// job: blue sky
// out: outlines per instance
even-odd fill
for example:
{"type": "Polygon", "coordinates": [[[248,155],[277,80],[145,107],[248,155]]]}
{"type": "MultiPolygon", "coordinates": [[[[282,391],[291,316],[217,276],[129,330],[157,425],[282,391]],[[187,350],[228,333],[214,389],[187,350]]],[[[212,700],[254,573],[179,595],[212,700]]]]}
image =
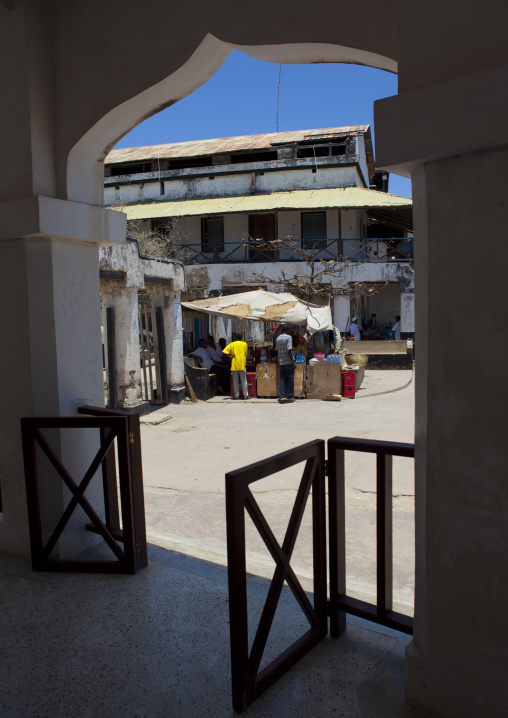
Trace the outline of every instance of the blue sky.
{"type": "MultiPolygon", "coordinates": [[[[186,98],[140,124],[117,144],[117,148],[162,144],[183,141],[273,132],[277,131],[277,103],[280,65],[257,60],[234,50],[227,60],[210,80],[186,98]]],[[[397,94],[397,76],[384,71],[354,65],[338,64],[309,64],[305,65],[282,65],[280,76],[279,114],[279,131],[370,124],[373,132],[373,103],[377,99],[397,94]]],[[[403,196],[411,196],[410,180],[391,174],[389,191],[403,196]]]]}

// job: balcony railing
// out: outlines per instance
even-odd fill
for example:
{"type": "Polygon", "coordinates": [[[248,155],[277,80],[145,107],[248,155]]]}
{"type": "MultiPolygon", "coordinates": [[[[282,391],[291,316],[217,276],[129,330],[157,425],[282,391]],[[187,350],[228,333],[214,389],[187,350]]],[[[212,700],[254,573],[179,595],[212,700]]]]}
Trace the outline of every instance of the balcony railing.
{"type": "MultiPolygon", "coordinates": [[[[315,261],[341,260],[354,263],[377,262],[411,262],[413,258],[412,238],[366,239],[354,239],[337,239],[293,240],[298,249],[304,249],[315,261]]],[[[291,246],[275,244],[273,248],[266,242],[259,243],[253,240],[210,244],[198,243],[181,245],[177,251],[177,258],[188,264],[243,263],[291,262],[304,260],[291,246]]]]}

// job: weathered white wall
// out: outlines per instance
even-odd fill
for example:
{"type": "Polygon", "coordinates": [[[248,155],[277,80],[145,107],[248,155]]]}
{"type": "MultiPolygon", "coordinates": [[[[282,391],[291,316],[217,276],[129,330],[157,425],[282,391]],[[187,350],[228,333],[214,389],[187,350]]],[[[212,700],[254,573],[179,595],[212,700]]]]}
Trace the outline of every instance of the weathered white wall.
{"type": "Polygon", "coordinates": [[[290,191],[303,189],[347,187],[362,186],[357,167],[318,168],[314,174],[310,168],[294,170],[283,172],[267,172],[256,177],[256,187],[258,192],[290,191]]]}
{"type": "Polygon", "coordinates": [[[363,180],[365,187],[369,188],[369,174],[365,150],[365,139],[363,135],[360,135],[355,137],[356,143],[356,152],[359,157],[360,170],[363,180]]]}
{"type": "Polygon", "coordinates": [[[363,210],[351,209],[341,209],[341,226],[342,238],[345,239],[351,238],[356,239],[362,237],[361,233],[363,210]]]}
{"type": "MultiPolygon", "coordinates": [[[[104,190],[104,205],[149,201],[158,201],[204,197],[243,195],[251,195],[252,181],[252,172],[224,174],[225,166],[210,167],[208,176],[164,179],[164,196],[160,191],[160,181],[144,180],[133,175],[129,184],[108,184],[115,180],[109,178],[104,190]]],[[[311,167],[299,169],[262,172],[259,168],[254,169],[256,192],[290,191],[303,189],[363,186],[357,166],[340,166],[319,168],[314,173],[311,167]]],[[[228,165],[232,172],[241,165],[228,165]]],[[[199,168],[204,172],[208,168],[199,168]]]]}
{"type": "MultiPolygon", "coordinates": [[[[272,278],[275,284],[282,268],[289,275],[308,271],[301,262],[267,263],[245,264],[204,264],[210,281],[209,290],[222,289],[223,284],[239,284],[255,281],[252,277],[252,272],[263,273],[267,278],[272,278]]],[[[400,282],[409,287],[413,284],[413,271],[410,265],[399,265],[395,263],[363,263],[345,265],[342,273],[329,279],[333,287],[337,288],[346,287],[351,282],[360,282],[364,283],[375,282],[400,282]]]]}
{"type": "Polygon", "coordinates": [[[138,397],[139,402],[141,395],[141,386],[139,346],[138,290],[144,288],[152,295],[154,306],[162,306],[165,338],[168,384],[170,391],[177,394],[184,384],[183,365],[183,342],[181,322],[181,293],[185,285],[183,266],[178,262],[139,258],[138,243],[129,240],[125,245],[118,247],[107,247],[100,250],[100,269],[120,271],[125,273],[125,280],[102,279],[101,283],[103,316],[103,325],[105,326],[105,311],[108,306],[115,307],[115,321],[117,368],[117,392],[120,408],[124,405],[124,397],[128,395],[128,405],[133,405],[132,392],[129,386],[132,382],[131,375],[139,388],[138,397]],[[145,277],[160,278],[161,284],[151,282],[145,286],[145,277]],[[164,284],[167,280],[171,280],[171,285],[164,284]]]}
{"type": "Polygon", "coordinates": [[[338,328],[342,335],[345,332],[348,325],[348,319],[350,325],[350,299],[348,295],[337,295],[333,297],[333,318],[334,326],[338,328]]]}

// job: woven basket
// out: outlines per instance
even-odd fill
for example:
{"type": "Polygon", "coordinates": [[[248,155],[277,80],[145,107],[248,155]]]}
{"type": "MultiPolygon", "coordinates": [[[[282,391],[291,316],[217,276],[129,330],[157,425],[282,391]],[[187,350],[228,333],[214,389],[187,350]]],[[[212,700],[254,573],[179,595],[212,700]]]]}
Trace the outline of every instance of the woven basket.
{"type": "Polygon", "coordinates": [[[359,368],[363,368],[367,367],[369,356],[357,353],[348,353],[346,356],[346,360],[348,365],[355,364],[359,366],[359,368]]]}

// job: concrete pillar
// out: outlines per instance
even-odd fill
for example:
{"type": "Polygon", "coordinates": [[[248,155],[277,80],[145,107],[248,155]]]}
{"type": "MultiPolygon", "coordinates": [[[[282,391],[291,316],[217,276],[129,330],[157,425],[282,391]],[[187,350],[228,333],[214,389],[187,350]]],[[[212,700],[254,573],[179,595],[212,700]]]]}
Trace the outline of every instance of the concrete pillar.
{"type": "Polygon", "coordinates": [[[376,142],[378,166],[412,175],[415,229],[415,294],[418,355],[416,382],[416,581],[414,637],[406,652],[406,694],[411,703],[439,716],[500,718],[507,713],[508,693],[506,650],[508,631],[504,601],[508,593],[508,496],[506,476],[506,408],[508,401],[506,374],[506,336],[492,307],[505,307],[508,246],[500,232],[508,220],[505,170],[508,153],[497,130],[481,141],[491,145],[479,149],[478,126],[505,127],[508,107],[505,95],[491,91],[487,99],[479,100],[486,87],[496,88],[508,80],[508,67],[498,68],[408,93],[376,104],[376,142]],[[484,359],[482,382],[477,382],[468,338],[480,328],[490,348],[484,359]],[[459,133],[445,129],[455,116],[461,118],[459,133]],[[439,116],[440,131],[432,133],[430,119],[439,116]],[[478,96],[473,107],[469,98],[478,96]]]}
{"type": "Polygon", "coordinates": [[[103,310],[113,306],[115,314],[115,346],[116,364],[115,369],[118,409],[149,413],[149,403],[142,401],[139,332],[138,291],[137,287],[126,287],[123,281],[108,280],[101,282],[101,287],[103,310]]]}
{"type": "Polygon", "coordinates": [[[414,306],[414,293],[406,291],[401,291],[400,298],[401,333],[415,333],[414,306]]]}
{"type": "Polygon", "coordinates": [[[264,322],[249,321],[249,329],[250,337],[254,343],[260,343],[264,342],[264,322]]]}
{"type": "MultiPolygon", "coordinates": [[[[0,405],[0,479],[4,512],[0,519],[0,551],[6,553],[29,554],[29,546],[24,471],[21,447],[20,416],[71,416],[81,402],[103,407],[102,362],[99,299],[98,246],[87,238],[95,236],[92,229],[101,230],[100,239],[110,235],[108,222],[123,228],[123,219],[103,210],[46,198],[33,197],[0,204],[0,303],[6,310],[0,363],[3,379],[2,401],[0,405]],[[26,235],[13,238],[15,228],[23,229],[26,235]]],[[[51,443],[71,474],[79,480],[83,475],[97,448],[98,435],[94,432],[64,430],[52,433],[51,443]]],[[[43,529],[46,536],[51,532],[68,501],[69,494],[62,481],[53,471],[43,469],[40,476],[43,529]]],[[[87,520],[80,509],[74,512],[59,548],[64,553],[78,551],[98,539],[83,529],[87,520]]],[[[87,490],[87,497],[100,513],[102,489],[98,474],[87,490]]]]}
{"type": "Polygon", "coordinates": [[[335,295],[333,298],[333,320],[334,324],[342,334],[346,331],[347,322],[351,319],[350,314],[350,303],[349,292],[346,294],[335,295]]]}
{"type": "Polygon", "coordinates": [[[217,342],[220,338],[225,338],[229,344],[232,336],[231,320],[225,317],[216,316],[212,318],[215,320],[215,332],[214,337],[217,342]]]}
{"type": "Polygon", "coordinates": [[[170,292],[164,291],[163,310],[166,348],[167,375],[170,403],[179,403],[185,399],[185,392],[183,358],[183,346],[182,313],[180,298],[180,292],[170,292]]]}

